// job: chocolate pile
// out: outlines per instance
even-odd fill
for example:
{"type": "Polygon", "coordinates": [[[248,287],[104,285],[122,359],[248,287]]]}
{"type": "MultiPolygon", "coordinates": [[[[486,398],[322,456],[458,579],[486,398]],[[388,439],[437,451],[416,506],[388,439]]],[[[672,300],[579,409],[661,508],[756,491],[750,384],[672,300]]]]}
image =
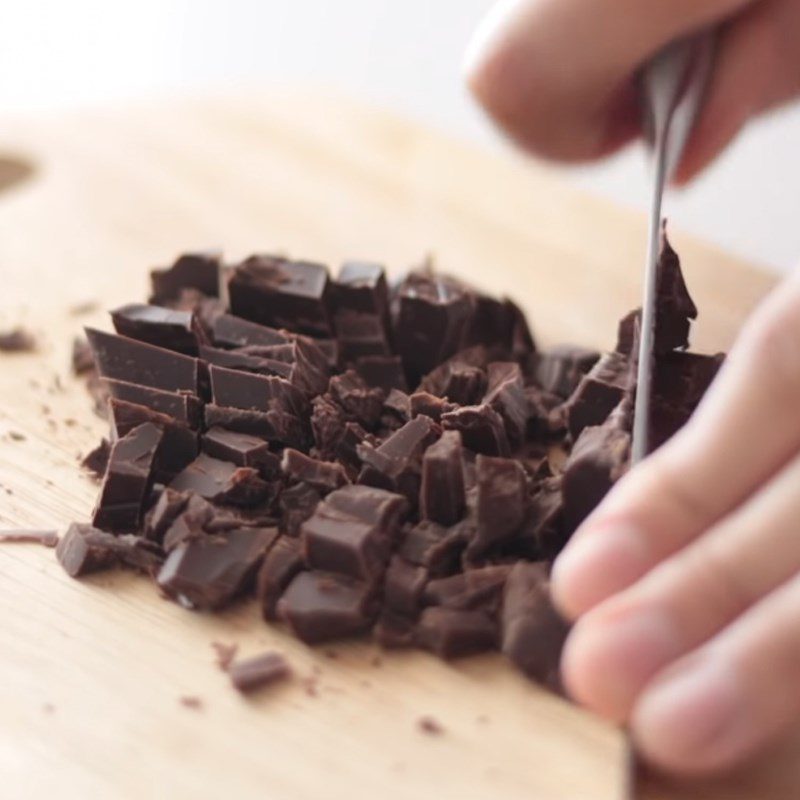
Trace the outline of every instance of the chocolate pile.
{"type": "MultiPolygon", "coordinates": [[[[423,267],[391,287],[377,264],[347,263],[334,281],[322,265],[260,254],[230,267],[214,253],[182,255],[171,268],[153,271],[150,304],[131,304],[111,312],[115,334],[87,329],[93,365],[79,346],[75,360],[111,421],[110,439],[87,457],[87,465],[104,475],[91,525],[73,524],[57,547],[58,559],[72,577],[121,564],[151,574],[161,591],[188,608],[215,610],[255,593],[266,620],[284,622],[297,637],[311,644],[368,633],[385,646],[418,646],[448,659],[498,648],[533,679],[554,685],[565,628],[549,603],[548,567],[574,530],[628,466],[638,311],[622,320],[616,350],[605,354],[570,345],[539,352],[521,311],[510,300],[490,298],[455,279],[423,267]]],[[[682,278],[678,259],[665,240],[660,263],[653,443],[661,444],[688,419],[719,366],[720,358],[686,353],[690,321],[697,313],[682,278]]]]}

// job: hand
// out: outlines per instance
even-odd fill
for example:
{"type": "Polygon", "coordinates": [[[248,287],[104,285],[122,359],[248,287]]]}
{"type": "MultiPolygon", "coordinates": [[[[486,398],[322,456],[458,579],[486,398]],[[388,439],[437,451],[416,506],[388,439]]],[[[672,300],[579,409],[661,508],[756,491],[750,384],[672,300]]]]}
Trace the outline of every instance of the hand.
{"type": "Polygon", "coordinates": [[[606,156],[639,134],[640,117],[633,77],[637,69],[668,42],[699,27],[722,23],[715,65],[705,104],[675,177],[677,184],[689,180],[719,154],[751,117],[800,94],[800,0],[506,0],[497,4],[479,29],[469,49],[466,66],[471,89],[490,115],[522,146],[545,157],[576,162],[606,156]]]}
{"type": "Polygon", "coordinates": [[[770,296],[748,322],[713,386],[686,427],[618,484],[574,536],[553,567],[553,588],[556,605],[577,622],[567,642],[562,663],[565,684],[576,699],[613,720],[628,721],[639,750],[659,767],[686,773],[714,771],[736,765],[800,718],[800,272],[770,296]]]}

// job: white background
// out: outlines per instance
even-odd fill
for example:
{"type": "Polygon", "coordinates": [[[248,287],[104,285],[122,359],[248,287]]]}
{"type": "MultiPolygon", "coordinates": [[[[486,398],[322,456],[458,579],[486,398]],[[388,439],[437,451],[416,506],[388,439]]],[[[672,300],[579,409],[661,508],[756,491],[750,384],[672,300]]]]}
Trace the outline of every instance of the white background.
{"type": "MultiPolygon", "coordinates": [[[[43,107],[89,105],[149,94],[269,81],[300,80],[332,85],[461,136],[495,147],[505,146],[472,105],[462,86],[459,63],[469,34],[492,0],[191,0],[5,0],[0,22],[0,112],[43,107]]],[[[756,261],[785,269],[800,261],[800,109],[791,109],[753,126],[706,176],[690,189],[669,199],[669,215],[679,225],[756,261]]],[[[568,178],[618,202],[644,209],[647,201],[646,174],[643,155],[634,149],[602,167],[567,171],[568,178]]]]}

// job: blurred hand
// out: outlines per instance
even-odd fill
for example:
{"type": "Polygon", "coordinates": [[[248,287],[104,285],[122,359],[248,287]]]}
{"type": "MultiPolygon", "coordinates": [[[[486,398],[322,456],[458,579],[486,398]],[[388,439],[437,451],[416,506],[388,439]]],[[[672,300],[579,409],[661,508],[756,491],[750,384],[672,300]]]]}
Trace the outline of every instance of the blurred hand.
{"type": "Polygon", "coordinates": [[[800,719],[800,272],[780,288],[753,315],[697,412],[683,430],[621,481],[575,535],[554,565],[553,586],[556,604],[577,623],[567,642],[562,663],[565,682],[573,697],[607,717],[628,723],[642,753],[661,768],[687,773],[713,771],[735,765],[800,719]]]}
{"type": "Polygon", "coordinates": [[[640,119],[633,77],[638,68],[668,42],[701,26],[723,23],[707,101],[674,180],[683,183],[705,167],[735,136],[749,118],[800,94],[800,0],[503,0],[494,7],[474,37],[465,62],[472,91],[491,116],[522,146],[545,157],[571,161],[594,159],[609,154],[639,134],[640,119]]]}

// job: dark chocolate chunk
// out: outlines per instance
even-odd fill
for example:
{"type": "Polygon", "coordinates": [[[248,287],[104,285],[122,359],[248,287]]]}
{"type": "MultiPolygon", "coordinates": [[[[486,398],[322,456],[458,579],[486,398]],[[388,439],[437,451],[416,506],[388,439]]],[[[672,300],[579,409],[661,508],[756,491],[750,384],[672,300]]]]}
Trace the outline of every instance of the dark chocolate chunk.
{"type": "Polygon", "coordinates": [[[56,548],[56,556],[63,569],[72,577],[77,577],[107,569],[115,565],[117,558],[108,548],[105,543],[98,542],[94,536],[89,534],[97,533],[96,529],[89,525],[74,523],[69,526],[65,534],[60,540],[56,548]]]}
{"type": "Polygon", "coordinates": [[[360,424],[368,429],[374,427],[380,419],[384,398],[384,392],[378,388],[368,386],[362,378],[353,370],[331,377],[329,385],[329,392],[332,398],[350,415],[360,424]]]}
{"type": "Polygon", "coordinates": [[[311,426],[317,451],[322,458],[330,459],[335,457],[338,446],[341,441],[345,431],[345,415],[343,409],[327,395],[322,395],[312,400],[311,426]]]}
{"type": "Polygon", "coordinates": [[[407,391],[408,387],[403,367],[402,360],[399,356],[385,355],[369,355],[356,359],[355,366],[356,371],[368,386],[379,388],[388,394],[393,390],[407,391]]]}
{"type": "Polygon", "coordinates": [[[471,550],[482,551],[513,536],[523,524],[527,511],[527,482],[524,470],[518,462],[512,459],[496,458],[479,455],[476,463],[477,469],[477,534],[471,550]]]}
{"type": "Polygon", "coordinates": [[[417,644],[444,659],[453,659],[475,654],[497,647],[498,625],[485,612],[478,610],[461,610],[438,606],[433,606],[425,609],[422,613],[415,629],[414,637],[417,644]]]}
{"type": "Polygon", "coordinates": [[[234,688],[243,694],[247,694],[264,687],[288,679],[291,675],[291,669],[284,656],[276,652],[268,652],[246,659],[238,659],[229,664],[227,670],[234,688]]]}
{"type": "Polygon", "coordinates": [[[225,347],[241,347],[251,345],[269,346],[287,344],[291,338],[284,332],[229,314],[222,314],[215,319],[212,330],[213,340],[215,344],[225,347]]]}
{"type": "Polygon", "coordinates": [[[85,338],[79,337],[75,337],[73,341],[71,355],[71,368],[74,375],[82,375],[91,372],[95,369],[95,364],[93,354],[88,342],[85,338]]]}
{"type": "Polygon", "coordinates": [[[17,529],[0,529],[0,543],[29,543],[40,544],[47,547],[55,547],[58,543],[59,539],[57,531],[51,530],[17,529]]]}
{"type": "Polygon", "coordinates": [[[417,722],[418,729],[427,734],[437,736],[444,733],[444,728],[435,718],[428,716],[423,716],[417,722]]]}
{"type": "Polygon", "coordinates": [[[422,607],[422,597],[429,579],[428,570],[423,566],[415,565],[398,555],[393,555],[385,575],[383,599],[384,611],[394,615],[403,616],[414,620],[422,607]]]}
{"type": "Polygon", "coordinates": [[[114,328],[118,334],[163,348],[194,356],[198,354],[198,344],[204,342],[205,335],[193,312],[164,308],[160,306],[134,303],[120,307],[110,312],[114,328]]]}
{"type": "Polygon", "coordinates": [[[137,426],[148,422],[157,426],[163,433],[163,441],[156,458],[154,474],[155,479],[161,482],[168,482],[198,455],[198,436],[192,429],[172,418],[154,411],[143,406],[112,398],[109,402],[114,436],[118,439],[123,437],[137,426]]]}
{"type": "Polygon", "coordinates": [[[259,600],[264,618],[268,620],[276,620],[276,609],[278,601],[295,576],[304,569],[300,539],[280,536],[265,557],[257,576],[257,586],[256,593],[259,600]]]}
{"type": "Polygon", "coordinates": [[[171,392],[185,391],[199,395],[199,363],[197,359],[126,337],[87,328],[86,332],[101,377],[145,385],[171,392]]]}
{"type": "Polygon", "coordinates": [[[425,567],[432,578],[441,577],[452,574],[459,569],[462,554],[474,532],[468,525],[461,524],[450,528],[446,528],[430,521],[422,521],[406,532],[398,550],[398,555],[415,565],[425,567]]]}
{"type": "Polygon", "coordinates": [[[384,270],[382,266],[373,263],[352,261],[344,263],[341,268],[337,280],[331,284],[331,304],[337,309],[343,308],[387,318],[389,310],[388,299],[388,289],[384,270]]]}
{"type": "Polygon", "coordinates": [[[519,444],[524,439],[528,415],[527,399],[525,395],[523,378],[520,366],[516,363],[510,362],[494,362],[487,365],[488,383],[487,393],[483,402],[489,405],[500,414],[504,421],[508,439],[511,444],[519,444]]]}
{"type": "Polygon", "coordinates": [[[519,552],[532,559],[554,559],[565,545],[571,531],[567,529],[564,520],[564,505],[562,489],[562,476],[545,479],[539,486],[530,503],[528,516],[519,537],[515,538],[512,543],[519,552]]]}
{"type": "Polygon", "coordinates": [[[299,536],[301,526],[314,512],[322,497],[321,493],[315,488],[305,483],[299,483],[294,486],[284,489],[279,498],[278,504],[281,511],[281,530],[289,536],[299,536]]]}
{"type": "Polygon", "coordinates": [[[582,378],[577,388],[567,402],[568,428],[574,441],[584,428],[591,425],[601,425],[620,402],[631,384],[632,377],[630,360],[623,354],[615,352],[603,356],[590,372],[582,378]]]}
{"type": "Polygon", "coordinates": [[[219,290],[219,274],[221,255],[219,251],[210,250],[205,252],[188,253],[180,256],[169,269],[155,269],[151,273],[152,296],[150,302],[159,304],[176,300],[182,289],[194,289],[209,297],[217,297],[219,290]]]}
{"type": "Polygon", "coordinates": [[[588,373],[600,359],[600,353],[595,350],[567,344],[555,346],[539,356],[536,360],[535,379],[538,385],[547,392],[556,395],[565,400],[574,392],[584,375],[588,373]]]}
{"type": "Polygon", "coordinates": [[[13,329],[0,331],[0,352],[9,353],[27,353],[35,351],[37,347],[37,343],[35,337],[28,331],[22,327],[18,327],[13,329]]]}
{"type": "Polygon", "coordinates": [[[217,666],[222,670],[227,672],[228,668],[233,661],[238,651],[238,645],[234,644],[226,644],[221,642],[213,641],[210,646],[215,650],[217,666]]]}
{"type": "Polygon", "coordinates": [[[409,404],[411,417],[415,417],[420,415],[424,415],[440,423],[443,414],[457,410],[458,406],[443,399],[422,391],[417,391],[409,397],[409,404]]]}
{"type": "Polygon", "coordinates": [[[194,539],[203,537],[208,531],[211,522],[215,517],[214,507],[204,499],[195,494],[189,494],[182,510],[173,519],[170,524],[166,522],[161,527],[165,527],[161,541],[165,551],[169,552],[182,543],[194,539]]]}
{"type": "Polygon", "coordinates": [[[344,486],[349,483],[347,475],[341,464],[334,462],[327,462],[312,458],[294,449],[286,448],[283,452],[281,463],[281,469],[286,476],[309,485],[321,492],[326,493],[344,486]]]}
{"type": "Polygon", "coordinates": [[[422,465],[422,480],[420,498],[420,512],[423,518],[428,519],[446,526],[456,524],[463,515],[465,507],[465,497],[464,474],[461,436],[458,431],[445,431],[437,442],[429,447],[424,455],[422,465]]]}
{"type": "Polygon", "coordinates": [[[179,492],[167,487],[161,493],[155,504],[146,515],[145,524],[145,536],[149,539],[160,542],[163,540],[165,534],[186,507],[190,497],[187,493],[179,492]]]}
{"type": "Polygon", "coordinates": [[[426,375],[421,381],[419,389],[462,405],[471,405],[479,403],[487,388],[486,368],[489,360],[487,348],[479,345],[459,352],[426,375]]]}
{"type": "Polygon", "coordinates": [[[105,378],[100,378],[102,383],[108,391],[109,396],[131,403],[146,407],[168,416],[193,428],[198,428],[202,420],[202,403],[195,395],[185,392],[170,392],[146,386],[105,378]]]}
{"type": "Polygon", "coordinates": [[[259,437],[290,446],[300,448],[306,447],[308,436],[301,420],[294,415],[279,411],[262,412],[221,406],[208,403],[204,409],[205,423],[208,428],[218,426],[226,429],[259,437]]]}
{"type": "Polygon", "coordinates": [[[424,589],[424,602],[428,605],[440,606],[461,610],[475,610],[480,609],[493,616],[499,612],[503,589],[511,569],[511,565],[503,564],[468,570],[463,573],[430,581],[424,589]]]}
{"type": "Polygon", "coordinates": [[[406,424],[411,418],[411,407],[409,395],[400,390],[392,389],[388,393],[384,402],[382,419],[387,417],[400,426],[406,424]]]}
{"type": "Polygon", "coordinates": [[[211,427],[201,438],[201,446],[203,451],[214,458],[230,462],[238,466],[251,467],[258,470],[263,477],[271,477],[277,475],[280,469],[280,458],[270,450],[269,443],[263,439],[244,433],[230,431],[220,427],[211,427]]]}
{"type": "Polygon", "coordinates": [[[219,406],[262,412],[275,411],[300,416],[307,412],[308,403],[302,392],[286,380],[276,376],[257,375],[235,370],[226,369],[212,365],[209,369],[214,403],[219,406]]]}
{"type": "Polygon", "coordinates": [[[435,276],[429,271],[411,272],[396,289],[394,301],[397,309],[394,317],[393,334],[397,353],[402,356],[407,371],[413,382],[458,351],[474,309],[474,295],[461,283],[446,276],[435,276]]]}
{"type": "Polygon", "coordinates": [[[153,481],[153,465],[164,435],[154,424],[146,423],[134,428],[113,444],[100,495],[93,513],[93,525],[103,530],[117,531],[136,530],[140,526],[144,504],[153,481]]]}
{"type": "Polygon", "coordinates": [[[373,629],[373,638],[378,645],[387,649],[395,649],[411,647],[414,645],[414,621],[403,615],[396,615],[385,609],[378,619],[373,629]]]}
{"type": "Polygon", "coordinates": [[[518,562],[512,569],[506,582],[501,620],[502,639],[501,646],[502,652],[517,666],[531,678],[551,686],[557,686],[560,655],[568,628],[555,611],[550,600],[549,584],[546,566],[541,563],[518,562]]]}
{"type": "Polygon", "coordinates": [[[217,609],[227,604],[251,588],[256,573],[266,552],[275,541],[279,532],[273,528],[242,528],[228,531],[223,535],[197,537],[181,543],[169,554],[157,577],[157,583],[166,592],[188,606],[200,609],[217,609]]]}
{"type": "Polygon", "coordinates": [[[388,338],[385,319],[374,314],[362,313],[346,309],[338,309],[333,317],[341,359],[345,362],[352,362],[363,357],[374,356],[391,356],[391,348],[388,338]]]}
{"type": "Polygon", "coordinates": [[[374,592],[370,586],[343,576],[317,572],[300,572],[292,581],[278,603],[277,611],[279,618],[285,621],[296,636],[309,645],[364,633],[371,627],[376,611],[374,592]]]}
{"type": "Polygon", "coordinates": [[[455,430],[460,432],[464,446],[476,453],[480,453],[492,456],[506,456],[510,454],[510,448],[504,422],[502,418],[491,406],[485,404],[477,406],[464,406],[455,411],[442,415],[442,427],[447,430],[455,430]]]}
{"type": "Polygon", "coordinates": [[[254,255],[250,257],[235,268],[228,285],[232,313],[261,324],[316,336],[328,337],[332,332],[327,308],[329,283],[327,269],[322,265],[300,261],[294,262],[271,256],[254,255]]]}
{"type": "Polygon", "coordinates": [[[268,491],[267,484],[260,478],[257,470],[249,467],[240,467],[230,462],[214,458],[202,452],[197,458],[172,480],[170,488],[177,491],[192,492],[214,503],[228,503],[233,505],[248,506],[255,505],[266,498],[268,491]]]}
{"type": "Polygon", "coordinates": [[[91,472],[94,477],[98,478],[102,478],[105,473],[108,463],[111,447],[107,439],[103,438],[97,446],[83,457],[80,463],[82,467],[91,472]]]}

